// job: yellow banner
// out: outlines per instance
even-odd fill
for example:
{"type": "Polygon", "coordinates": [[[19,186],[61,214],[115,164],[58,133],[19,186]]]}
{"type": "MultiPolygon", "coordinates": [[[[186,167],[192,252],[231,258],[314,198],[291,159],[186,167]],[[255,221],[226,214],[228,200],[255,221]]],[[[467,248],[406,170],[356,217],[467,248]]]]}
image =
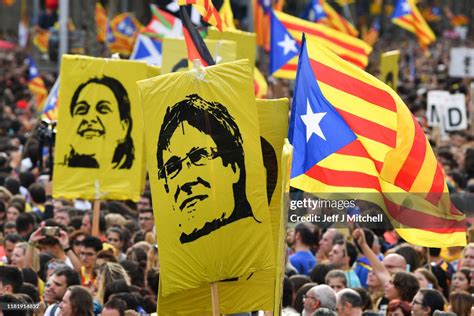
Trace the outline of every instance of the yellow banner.
{"type": "Polygon", "coordinates": [[[236,60],[243,59],[248,59],[251,66],[255,65],[256,57],[256,34],[242,31],[238,30],[231,30],[220,32],[217,28],[211,27],[208,30],[207,38],[214,40],[227,40],[236,42],[237,46],[236,55],[236,60]]]}
{"type": "MultiPolygon", "coordinates": [[[[174,72],[189,70],[187,50],[184,39],[168,38],[163,39],[162,53],[162,68],[161,73],[164,74],[174,72]]],[[[214,60],[219,64],[236,60],[236,43],[231,41],[223,41],[204,39],[204,41],[210,52],[214,60]],[[216,61],[216,56],[218,57],[216,61]]]]}
{"type": "Polygon", "coordinates": [[[145,173],[143,154],[143,124],[136,81],[147,78],[147,64],[140,62],[96,58],[74,55],[64,55],[60,70],[59,107],[53,179],[53,196],[57,198],[110,199],[138,201],[143,188],[145,173]]]}
{"type": "Polygon", "coordinates": [[[381,54],[380,63],[380,79],[389,86],[395,91],[397,91],[398,79],[399,67],[398,63],[400,54],[400,50],[396,50],[387,52],[381,54]]]}
{"type": "Polygon", "coordinates": [[[165,297],[173,293],[202,286],[207,286],[211,283],[249,275],[254,272],[274,268],[271,225],[265,189],[265,174],[260,145],[257,111],[253,91],[252,71],[247,61],[243,60],[205,68],[204,73],[190,71],[168,74],[138,82],[141,97],[145,127],[146,152],[153,200],[161,203],[154,209],[160,255],[162,293],[165,297]]]}
{"type": "MultiPolygon", "coordinates": [[[[262,150],[267,182],[267,197],[270,201],[270,214],[272,226],[273,236],[283,236],[280,232],[281,212],[281,186],[280,165],[281,153],[288,126],[288,99],[279,99],[277,100],[257,100],[257,108],[261,138],[262,150]]],[[[262,310],[272,310],[274,302],[275,291],[275,269],[271,269],[263,271],[259,271],[250,276],[240,278],[233,282],[219,282],[218,287],[220,310],[221,314],[231,314],[243,311],[262,310]]],[[[211,315],[211,297],[210,284],[199,288],[172,294],[166,297],[159,295],[158,310],[158,315],[211,315]]],[[[280,241],[276,238],[274,242],[275,251],[280,241]]],[[[284,240],[284,237],[279,239],[284,240]]]]}

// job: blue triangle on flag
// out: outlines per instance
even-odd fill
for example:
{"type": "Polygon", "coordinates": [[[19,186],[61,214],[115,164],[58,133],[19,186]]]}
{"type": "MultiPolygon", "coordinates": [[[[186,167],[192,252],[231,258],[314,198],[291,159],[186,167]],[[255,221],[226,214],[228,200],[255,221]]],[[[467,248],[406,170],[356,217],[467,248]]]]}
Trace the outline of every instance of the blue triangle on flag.
{"type": "Polygon", "coordinates": [[[320,161],[356,140],[357,137],[338,112],[334,107],[326,98],[319,87],[309,59],[305,39],[303,38],[295,86],[289,132],[289,139],[294,147],[293,161],[291,173],[291,179],[305,173],[320,161]]]}
{"type": "Polygon", "coordinates": [[[289,32],[272,11],[271,14],[271,38],[270,61],[270,74],[272,74],[288,63],[292,59],[296,56],[298,56],[300,46],[289,32]]]}

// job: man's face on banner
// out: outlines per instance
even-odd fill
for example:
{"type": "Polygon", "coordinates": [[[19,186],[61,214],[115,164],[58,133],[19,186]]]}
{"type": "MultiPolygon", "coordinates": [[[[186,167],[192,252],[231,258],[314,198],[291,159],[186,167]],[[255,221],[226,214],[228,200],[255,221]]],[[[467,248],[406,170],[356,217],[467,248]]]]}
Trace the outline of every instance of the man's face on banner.
{"type": "Polygon", "coordinates": [[[121,122],[117,99],[111,89],[105,85],[94,83],[90,83],[82,89],[78,97],[77,101],[73,106],[72,119],[73,127],[84,142],[74,145],[75,150],[81,154],[94,154],[99,146],[103,146],[103,141],[115,147],[120,140],[124,139],[127,129],[127,123],[121,122]]]}
{"type": "Polygon", "coordinates": [[[180,230],[185,234],[189,234],[202,228],[206,223],[210,223],[215,219],[229,218],[234,208],[234,199],[233,184],[239,180],[241,170],[236,166],[234,171],[231,165],[225,166],[215,143],[213,139],[208,135],[191,126],[188,122],[182,122],[174,132],[170,139],[169,146],[163,152],[164,167],[162,168],[166,173],[166,181],[174,202],[174,210],[179,217],[180,230]]]}

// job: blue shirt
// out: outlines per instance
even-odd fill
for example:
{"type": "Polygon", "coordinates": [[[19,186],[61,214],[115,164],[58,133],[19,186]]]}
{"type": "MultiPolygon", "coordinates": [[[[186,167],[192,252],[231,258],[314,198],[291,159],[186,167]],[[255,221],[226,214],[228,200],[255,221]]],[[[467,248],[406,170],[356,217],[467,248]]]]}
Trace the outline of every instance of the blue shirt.
{"type": "Polygon", "coordinates": [[[315,267],[316,263],[316,259],[314,255],[309,251],[299,251],[289,257],[289,259],[292,265],[297,269],[300,274],[309,275],[312,270],[315,267]]]}

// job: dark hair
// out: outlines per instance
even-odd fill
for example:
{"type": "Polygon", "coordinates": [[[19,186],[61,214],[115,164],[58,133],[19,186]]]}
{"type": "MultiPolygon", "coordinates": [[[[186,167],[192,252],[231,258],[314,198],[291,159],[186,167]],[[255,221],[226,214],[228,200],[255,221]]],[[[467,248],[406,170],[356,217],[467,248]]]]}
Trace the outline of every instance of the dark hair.
{"type": "Polygon", "coordinates": [[[125,314],[125,310],[127,309],[127,305],[122,299],[114,298],[104,304],[103,308],[118,310],[120,316],[124,316],[125,314]]]}
{"type": "Polygon", "coordinates": [[[297,292],[298,292],[300,288],[306,284],[311,283],[311,280],[307,275],[297,274],[289,277],[290,282],[293,284],[294,291],[297,292]]]}
{"type": "Polygon", "coordinates": [[[39,302],[39,293],[35,286],[33,284],[27,283],[23,283],[18,293],[26,294],[27,296],[31,298],[32,302],[39,302]]]}
{"type": "Polygon", "coordinates": [[[101,241],[99,238],[92,236],[86,236],[81,245],[84,247],[88,248],[92,248],[97,252],[98,252],[103,249],[103,246],[101,241]]]}
{"type": "Polygon", "coordinates": [[[158,294],[159,283],[160,275],[158,270],[153,268],[149,270],[148,270],[146,274],[146,282],[148,286],[151,290],[154,295],[157,296],[158,294]]]}
{"type": "Polygon", "coordinates": [[[12,292],[14,293],[18,293],[23,283],[23,276],[21,272],[17,267],[11,266],[0,266],[0,281],[4,286],[7,285],[11,285],[12,287],[12,292]]]}
{"type": "Polygon", "coordinates": [[[353,288],[353,290],[357,292],[360,296],[362,300],[362,310],[370,310],[373,308],[371,298],[368,292],[365,288],[353,288]]]}
{"type": "Polygon", "coordinates": [[[144,207],[146,208],[143,208],[139,210],[139,214],[146,213],[152,213],[153,215],[153,208],[149,207],[144,207]]]}
{"type": "Polygon", "coordinates": [[[461,273],[466,277],[468,285],[471,283],[471,274],[470,276],[471,272],[470,269],[466,268],[462,268],[460,269],[459,269],[455,272],[459,272],[461,273]]]}
{"type": "Polygon", "coordinates": [[[396,272],[393,276],[393,283],[394,287],[398,290],[401,300],[408,302],[411,302],[419,289],[419,284],[417,279],[412,274],[405,272],[396,272]]]}
{"type": "Polygon", "coordinates": [[[285,276],[283,282],[282,304],[283,308],[292,306],[292,302],[294,293],[294,288],[293,284],[287,276],[285,276]]]}
{"type": "MultiPolygon", "coordinates": [[[[8,221],[4,223],[4,227],[3,227],[4,229],[15,228],[16,230],[16,222],[14,221],[8,221]]],[[[11,233],[10,235],[12,235],[11,233]]]]}
{"type": "Polygon", "coordinates": [[[410,316],[411,314],[411,308],[409,303],[408,302],[396,299],[391,301],[390,302],[387,307],[387,311],[389,312],[393,312],[397,310],[399,308],[401,309],[404,316],[410,316]]]}
{"type": "MultiPolygon", "coordinates": [[[[364,234],[366,242],[369,248],[372,248],[375,239],[375,235],[370,229],[364,228],[362,230],[364,234]]],[[[357,240],[354,240],[357,250],[362,253],[362,251],[358,243],[357,244],[357,240]]]]}
{"type": "Polygon", "coordinates": [[[80,276],[78,272],[69,267],[59,266],[53,273],[54,275],[59,276],[63,276],[65,277],[67,286],[70,287],[68,286],[80,285],[80,276]]]}
{"type": "MultiPolygon", "coordinates": [[[[104,232],[106,229],[106,220],[104,215],[103,212],[100,212],[99,217],[99,231],[104,232]]],[[[89,217],[89,221],[92,227],[93,212],[90,209],[83,214],[83,216],[87,216],[89,217]]]]}
{"type": "Polygon", "coordinates": [[[395,250],[395,254],[396,253],[404,257],[406,261],[410,268],[410,272],[414,271],[420,267],[420,259],[417,252],[416,251],[412,246],[405,244],[406,245],[402,245],[395,250]]]}
{"type": "Polygon", "coordinates": [[[131,283],[133,285],[135,285],[141,288],[143,288],[145,284],[144,271],[142,267],[140,266],[138,262],[127,260],[123,260],[120,264],[125,270],[130,277],[131,283]]]}
{"type": "Polygon", "coordinates": [[[450,305],[451,303],[451,308],[454,313],[459,316],[470,316],[471,314],[471,310],[473,303],[473,299],[470,293],[469,293],[465,291],[455,291],[450,294],[449,299],[450,305]]]}
{"type": "Polygon", "coordinates": [[[110,233],[114,233],[118,234],[119,238],[119,240],[123,242],[124,240],[124,234],[122,229],[118,227],[112,227],[107,230],[106,235],[108,235],[110,233]]]}
{"type": "Polygon", "coordinates": [[[188,96],[183,100],[168,108],[167,108],[160,131],[157,148],[157,167],[159,171],[158,178],[165,180],[165,190],[169,192],[167,175],[164,171],[165,163],[163,159],[163,152],[170,144],[170,140],[175,131],[181,123],[186,122],[191,126],[204,133],[210,136],[216,144],[217,150],[217,154],[221,157],[224,167],[231,166],[234,171],[240,168],[240,178],[233,186],[235,205],[230,217],[225,220],[219,219],[207,224],[201,229],[194,233],[187,235],[183,233],[180,238],[182,243],[195,240],[227,224],[246,217],[254,217],[251,206],[246,195],[246,176],[243,141],[239,128],[234,119],[223,105],[218,102],[214,102],[206,101],[196,94],[193,94],[188,96]]]}
{"type": "Polygon", "coordinates": [[[28,268],[21,269],[23,280],[25,283],[29,283],[33,285],[34,286],[38,286],[38,276],[34,269],[28,268]]]}
{"type": "Polygon", "coordinates": [[[111,295],[111,300],[114,299],[119,299],[125,302],[127,306],[127,309],[131,309],[135,311],[136,311],[139,305],[139,302],[137,298],[131,293],[130,293],[123,292],[119,293],[111,295]]]}
{"type": "Polygon", "coordinates": [[[432,289],[420,289],[419,293],[420,292],[423,296],[422,301],[422,306],[429,307],[431,308],[430,315],[432,315],[435,310],[444,310],[444,299],[442,295],[436,290],[432,289]]]}
{"type": "Polygon", "coordinates": [[[35,224],[35,219],[32,213],[20,213],[16,220],[16,224],[18,233],[27,232],[30,225],[34,226],[35,224]]]}
{"type": "Polygon", "coordinates": [[[3,244],[4,242],[4,244],[8,241],[15,244],[20,242],[24,241],[23,237],[18,234],[10,234],[6,236],[5,236],[3,244]]]}
{"type": "Polygon", "coordinates": [[[357,259],[358,254],[357,251],[356,247],[351,243],[347,242],[344,242],[344,240],[338,240],[333,243],[334,245],[338,245],[345,246],[345,249],[343,249],[344,253],[344,256],[348,256],[350,260],[348,264],[350,265],[348,266],[352,266],[357,259]]]}
{"type": "Polygon", "coordinates": [[[6,210],[6,206],[4,201],[0,199],[0,213],[4,213],[6,210]]]}
{"type": "Polygon", "coordinates": [[[325,278],[328,273],[334,268],[330,266],[330,265],[322,263],[323,264],[317,264],[313,269],[310,274],[310,278],[312,282],[314,282],[318,284],[325,284],[325,278]]]}
{"type": "Polygon", "coordinates": [[[33,200],[33,202],[40,204],[44,204],[46,201],[46,193],[43,185],[42,185],[38,183],[33,183],[35,184],[30,185],[28,189],[29,192],[32,200],[33,200]]]}
{"type": "Polygon", "coordinates": [[[94,316],[93,307],[93,300],[92,296],[89,291],[82,287],[83,286],[75,285],[67,288],[70,293],[70,298],[69,296],[72,311],[72,315],[79,316],[94,316]]]}
{"type": "Polygon", "coordinates": [[[441,252],[441,248],[428,248],[429,254],[432,256],[437,257],[439,256],[441,252]]]}
{"type": "Polygon", "coordinates": [[[130,101],[126,90],[122,84],[117,80],[111,77],[105,76],[101,78],[95,77],[80,85],[78,87],[75,91],[71,101],[70,112],[72,117],[80,93],[86,86],[92,83],[104,85],[112,91],[117,101],[121,121],[128,121],[128,128],[125,140],[117,145],[113,157],[112,163],[114,163],[113,168],[124,169],[131,169],[134,158],[134,147],[133,140],[131,136],[132,128],[131,110],[130,101]]]}
{"type": "Polygon", "coordinates": [[[28,171],[20,173],[19,177],[21,185],[22,186],[25,188],[29,188],[34,182],[35,184],[36,179],[35,175],[30,171],[28,171]]]}
{"type": "Polygon", "coordinates": [[[5,180],[4,187],[8,189],[12,194],[13,195],[19,194],[20,192],[20,182],[18,178],[9,176],[5,180]]]}
{"type": "Polygon", "coordinates": [[[298,223],[295,228],[295,236],[297,232],[298,233],[299,233],[301,238],[301,242],[305,245],[310,246],[314,245],[315,241],[314,229],[308,224],[306,223],[298,223]]]}
{"type": "MultiPolygon", "coordinates": [[[[6,294],[2,294],[4,295],[0,295],[0,303],[4,304],[8,303],[15,304],[21,304],[25,303],[25,300],[16,295],[6,294]]],[[[4,316],[24,316],[28,315],[28,314],[26,309],[22,310],[17,310],[3,309],[2,312],[4,316]]]]}
{"type": "Polygon", "coordinates": [[[110,296],[114,294],[126,292],[130,292],[130,291],[129,287],[124,279],[119,279],[121,280],[117,280],[113,281],[106,285],[104,293],[104,302],[108,301],[110,296]]]}

